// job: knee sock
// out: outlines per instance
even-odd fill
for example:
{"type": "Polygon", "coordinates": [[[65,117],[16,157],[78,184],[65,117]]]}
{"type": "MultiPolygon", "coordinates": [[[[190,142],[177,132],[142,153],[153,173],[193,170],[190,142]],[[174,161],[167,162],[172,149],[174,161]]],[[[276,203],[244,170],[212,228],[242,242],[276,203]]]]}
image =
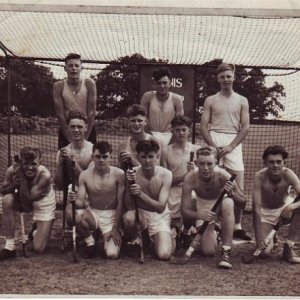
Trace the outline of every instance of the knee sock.
{"type": "Polygon", "coordinates": [[[86,243],[87,246],[91,246],[95,245],[95,240],[93,236],[91,235],[89,236],[88,237],[84,239],[86,243]]]}
{"type": "Polygon", "coordinates": [[[13,239],[6,239],[4,249],[6,249],[12,251],[16,249],[15,240],[13,239]]]}

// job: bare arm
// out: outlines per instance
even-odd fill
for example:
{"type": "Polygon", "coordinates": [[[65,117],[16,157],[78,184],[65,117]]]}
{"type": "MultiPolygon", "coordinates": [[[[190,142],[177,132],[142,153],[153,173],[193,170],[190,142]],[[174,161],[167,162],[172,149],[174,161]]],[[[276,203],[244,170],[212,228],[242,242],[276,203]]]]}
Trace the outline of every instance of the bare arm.
{"type": "Polygon", "coordinates": [[[158,199],[154,199],[150,197],[142,191],[141,192],[140,187],[138,184],[134,184],[130,186],[130,190],[132,195],[136,195],[139,201],[143,202],[145,205],[154,211],[161,213],[165,210],[169,196],[172,179],[172,174],[171,172],[166,170],[166,171],[162,176],[162,185],[160,190],[158,199]]]}
{"type": "Polygon", "coordinates": [[[199,219],[199,214],[195,211],[193,207],[192,194],[193,186],[192,181],[193,183],[193,177],[192,172],[185,177],[183,184],[181,202],[181,211],[184,219],[190,219],[194,220],[199,219]]]}
{"type": "Polygon", "coordinates": [[[261,221],[261,180],[258,174],[256,174],[254,178],[254,182],[252,198],[253,204],[253,219],[255,235],[257,245],[258,245],[263,241],[261,221]]]}
{"type": "Polygon", "coordinates": [[[149,105],[150,99],[149,92],[145,92],[142,97],[141,99],[141,103],[140,103],[143,108],[145,109],[147,117],[148,115],[149,117],[149,105]]]}
{"type": "Polygon", "coordinates": [[[96,86],[95,82],[91,79],[86,79],[86,84],[88,92],[87,99],[87,112],[88,128],[86,134],[86,138],[88,138],[94,125],[95,121],[96,104],[97,94],[96,86]]]}
{"type": "Polygon", "coordinates": [[[217,148],[216,144],[213,141],[209,133],[209,125],[211,117],[211,100],[209,97],[205,100],[204,104],[204,108],[203,113],[201,119],[200,127],[200,131],[205,142],[209,145],[217,148]]]}
{"type": "Polygon", "coordinates": [[[117,184],[118,184],[117,195],[117,202],[116,215],[115,222],[113,228],[114,229],[118,230],[120,227],[120,225],[123,213],[123,200],[125,189],[125,176],[124,172],[120,170],[121,171],[119,175],[118,173],[117,184]]]}
{"type": "Polygon", "coordinates": [[[241,127],[239,132],[235,138],[230,144],[231,148],[233,149],[237,147],[246,137],[248,134],[250,126],[249,113],[249,107],[248,100],[245,98],[242,104],[241,113],[241,119],[240,121],[241,127]]]}
{"type": "MultiPolygon", "coordinates": [[[[288,169],[287,172],[288,179],[295,192],[297,195],[300,194],[300,181],[298,177],[292,170],[288,169]]],[[[294,203],[289,205],[292,210],[294,210],[300,208],[300,201],[298,201],[294,203]]]]}
{"type": "Polygon", "coordinates": [[[70,142],[71,140],[68,130],[68,126],[66,121],[64,108],[62,95],[63,87],[63,81],[59,81],[59,82],[54,83],[53,88],[53,93],[54,105],[56,113],[56,115],[62,131],[67,140],[70,142]]]}
{"type": "Polygon", "coordinates": [[[78,187],[77,198],[75,204],[77,208],[85,208],[87,207],[86,198],[87,193],[86,186],[86,176],[88,176],[88,173],[84,172],[80,174],[79,178],[78,187]]]}
{"type": "Polygon", "coordinates": [[[33,187],[29,188],[28,181],[23,172],[20,173],[22,173],[20,177],[20,199],[26,203],[30,203],[34,201],[37,201],[41,199],[46,196],[46,195],[49,191],[49,187],[51,183],[51,176],[49,171],[44,170],[39,174],[39,178],[38,181],[33,187]]]}
{"type": "Polygon", "coordinates": [[[174,101],[175,113],[176,117],[178,115],[184,115],[183,101],[183,97],[181,95],[175,94],[174,95],[174,101]]]}

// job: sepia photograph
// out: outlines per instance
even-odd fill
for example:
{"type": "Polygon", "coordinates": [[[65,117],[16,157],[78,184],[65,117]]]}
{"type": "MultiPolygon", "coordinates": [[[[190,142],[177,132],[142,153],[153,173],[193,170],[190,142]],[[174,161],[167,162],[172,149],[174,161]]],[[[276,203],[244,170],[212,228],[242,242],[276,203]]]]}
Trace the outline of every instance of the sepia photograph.
{"type": "Polygon", "coordinates": [[[172,0],[73,0],[0,0],[0,298],[64,298],[68,297],[129,298],[300,298],[300,152],[298,148],[300,141],[300,2],[285,0],[172,0]]]}

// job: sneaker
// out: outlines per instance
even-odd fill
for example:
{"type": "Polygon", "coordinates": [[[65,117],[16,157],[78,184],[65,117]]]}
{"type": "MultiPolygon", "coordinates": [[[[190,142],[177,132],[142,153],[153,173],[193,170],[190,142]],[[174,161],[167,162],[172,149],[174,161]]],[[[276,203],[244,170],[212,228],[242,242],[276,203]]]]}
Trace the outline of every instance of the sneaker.
{"type": "Polygon", "coordinates": [[[222,248],[221,260],[218,265],[220,268],[231,269],[232,267],[231,258],[230,260],[231,249],[227,250],[225,250],[222,248]]]}
{"type": "Polygon", "coordinates": [[[192,238],[191,235],[184,234],[182,233],[180,237],[180,243],[181,247],[185,249],[189,248],[189,246],[190,246],[192,242],[192,238]]]}
{"type": "Polygon", "coordinates": [[[285,243],[283,248],[282,259],[283,260],[288,261],[290,263],[295,264],[299,264],[300,262],[300,257],[295,254],[293,250],[293,247],[291,247],[286,243],[285,243]]]}
{"type": "Polygon", "coordinates": [[[0,261],[7,260],[5,259],[15,258],[16,256],[16,250],[12,250],[2,249],[0,252],[0,261]]]}
{"type": "Polygon", "coordinates": [[[94,245],[90,246],[86,246],[84,250],[84,258],[90,259],[93,258],[96,254],[96,246],[94,245]]]}
{"type": "Polygon", "coordinates": [[[233,238],[235,239],[239,239],[249,241],[252,239],[246,232],[245,230],[241,229],[236,229],[238,230],[234,230],[233,234],[233,238]]]}

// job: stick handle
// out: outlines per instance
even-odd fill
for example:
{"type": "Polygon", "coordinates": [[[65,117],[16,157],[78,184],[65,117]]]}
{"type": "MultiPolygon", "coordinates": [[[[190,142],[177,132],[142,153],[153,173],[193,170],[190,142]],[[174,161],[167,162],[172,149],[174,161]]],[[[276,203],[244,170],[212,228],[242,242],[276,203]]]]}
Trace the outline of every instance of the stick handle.
{"type": "MultiPolygon", "coordinates": [[[[218,207],[222,201],[226,193],[225,189],[223,189],[223,190],[219,196],[217,200],[210,211],[215,212],[218,207]]],[[[205,221],[200,228],[198,232],[201,236],[202,236],[208,226],[210,222],[209,221],[205,221]]],[[[229,180],[229,181],[233,182],[236,177],[236,174],[232,174],[232,175],[229,180]]]]}
{"type": "Polygon", "coordinates": [[[193,150],[192,152],[191,150],[190,155],[189,161],[192,162],[193,162],[194,158],[194,154],[195,154],[193,150]]]}

